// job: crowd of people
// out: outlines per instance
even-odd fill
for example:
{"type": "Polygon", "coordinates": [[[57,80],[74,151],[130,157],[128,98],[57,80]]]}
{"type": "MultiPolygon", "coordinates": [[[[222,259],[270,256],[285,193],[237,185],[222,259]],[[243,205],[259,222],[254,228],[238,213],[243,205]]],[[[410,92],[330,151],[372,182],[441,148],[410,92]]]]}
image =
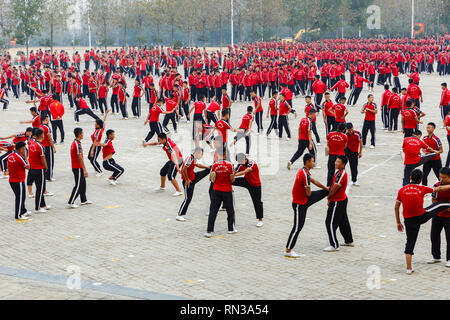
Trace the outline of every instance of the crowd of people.
{"type": "MultiPolygon", "coordinates": [[[[434,133],[437,123],[427,122],[425,135],[418,129],[426,115],[421,109],[424,99],[420,84],[420,76],[425,73],[447,77],[450,73],[450,37],[446,35],[439,38],[407,39],[336,39],[304,43],[260,42],[231,46],[224,52],[195,48],[131,47],[104,51],[92,49],[83,53],[45,50],[31,51],[28,60],[23,54],[17,62],[8,55],[1,56],[0,99],[6,112],[10,100],[25,95],[30,114],[23,131],[0,138],[0,166],[15,195],[15,220],[26,221],[33,212],[26,209],[25,200],[27,196],[35,200],[34,213],[50,210],[45,198],[53,195],[47,188],[47,182],[54,181],[55,145],[65,141],[63,117],[70,112],[76,125],[84,115],[94,119],[90,148],[83,150],[84,129],[75,127],[69,153],[75,183],[66,207],[73,209],[79,206],[76,202],[79,197],[83,206],[91,204],[86,195],[88,171],[85,154],[97,176],[112,172],[106,182],[116,186],[128,165],[116,163],[114,146],[115,132],[112,128],[105,131],[108,115],[118,115],[124,120],[145,118],[150,130],[142,142],[143,147],[160,145],[167,156],[167,161],[160,170],[160,184],[156,192],[166,191],[166,179],[175,188],[174,196],[184,196],[175,220],[185,222],[196,184],[208,176],[210,205],[205,237],[212,237],[218,210],[226,210],[229,234],[236,233],[233,194],[234,187],[247,188],[254,207],[257,228],[263,226],[262,184],[257,162],[252,157],[252,135],[264,135],[269,139],[291,139],[290,119],[298,117],[298,145],[286,167],[290,171],[298,159],[302,159],[302,167],[295,176],[292,194],[294,224],[283,255],[293,258],[301,257],[293,249],[304,225],[308,207],[327,197],[328,207],[325,223],[330,243],[325,252],[339,251],[340,246],[354,246],[347,206],[347,186],[358,186],[358,163],[366,147],[376,148],[376,116],[381,118],[382,128],[388,132],[403,131],[404,139],[400,154],[404,160],[403,188],[399,191],[395,208],[398,230],[403,231],[399,213],[402,205],[407,239],[405,251],[408,275],[413,272],[411,261],[420,225],[432,219],[432,263],[440,262],[440,233],[444,228],[448,242],[450,238],[450,147],[445,166],[442,165],[443,143],[434,133]],[[172,138],[180,126],[192,126],[193,151],[185,157],[172,138]],[[311,169],[318,168],[316,147],[326,142],[327,180],[323,184],[311,176],[311,169]],[[248,104],[238,127],[231,126],[233,104],[241,102],[248,104]],[[355,105],[364,118],[361,133],[346,118],[355,105]],[[214,153],[213,165],[204,165],[201,161],[205,148],[214,153]],[[229,149],[243,138],[245,142],[245,153],[232,153],[229,149]],[[423,209],[423,198],[426,193],[432,193],[433,205],[423,209]],[[439,181],[431,188],[427,186],[431,169],[439,181]],[[374,86],[383,87],[379,105],[375,101],[374,86]],[[324,123],[327,136],[321,137],[318,132],[318,120],[324,123]],[[365,82],[369,95],[358,105],[365,82]],[[338,228],[345,241],[340,245],[336,234],[338,228]],[[293,103],[295,97],[302,97],[305,103],[293,103]],[[408,83],[401,83],[399,75],[406,75],[408,83]],[[177,181],[177,174],[181,175],[182,186],[177,181]],[[321,190],[312,191],[311,183],[321,190]],[[102,167],[97,160],[101,153],[102,167]],[[131,116],[128,108],[131,99],[131,116]],[[347,163],[351,174],[347,175],[347,163]]],[[[439,108],[450,145],[450,92],[444,80],[439,108]]],[[[446,266],[450,267],[450,243],[447,247],[446,266]]],[[[7,113],[2,113],[2,119],[7,119],[7,113]]]]}

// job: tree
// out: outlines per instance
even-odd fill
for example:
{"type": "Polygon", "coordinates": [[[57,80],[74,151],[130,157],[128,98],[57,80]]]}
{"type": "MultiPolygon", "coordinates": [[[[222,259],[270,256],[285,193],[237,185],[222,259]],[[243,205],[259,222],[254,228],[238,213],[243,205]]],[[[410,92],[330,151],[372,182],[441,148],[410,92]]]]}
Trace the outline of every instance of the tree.
{"type": "Polygon", "coordinates": [[[197,18],[199,13],[199,9],[196,5],[196,0],[192,1],[187,1],[183,6],[184,11],[182,15],[178,15],[176,21],[177,27],[183,32],[187,33],[187,46],[191,48],[192,42],[192,34],[197,25],[195,22],[197,18]]]}
{"type": "Polygon", "coordinates": [[[98,35],[100,36],[100,44],[104,46],[106,51],[109,40],[108,37],[109,28],[115,21],[115,17],[112,13],[117,12],[115,8],[117,3],[113,0],[87,0],[87,13],[89,16],[90,22],[96,27],[98,35]]]}
{"type": "Polygon", "coordinates": [[[45,13],[44,17],[48,23],[50,27],[50,39],[49,43],[52,52],[53,49],[54,30],[58,28],[64,30],[67,26],[66,20],[68,16],[70,16],[73,12],[72,6],[75,5],[75,0],[46,0],[45,5],[45,13]]]}
{"type": "Polygon", "coordinates": [[[144,38],[142,33],[143,31],[143,27],[145,23],[147,18],[150,14],[151,8],[151,4],[149,0],[135,0],[133,3],[130,14],[132,18],[131,21],[131,26],[137,28],[137,34],[136,39],[138,44],[141,45],[144,43],[144,38]]]}
{"type": "Polygon", "coordinates": [[[41,19],[43,15],[45,6],[44,0],[11,0],[13,19],[14,17],[15,29],[16,37],[20,40],[22,40],[26,47],[26,54],[28,58],[29,41],[31,37],[37,34],[40,30],[42,23],[41,19]]]}
{"type": "Polygon", "coordinates": [[[174,46],[174,35],[175,27],[179,18],[177,17],[185,14],[181,11],[183,7],[181,0],[156,0],[156,1],[161,9],[160,13],[160,17],[163,19],[164,23],[170,26],[171,40],[171,46],[174,46]]]}

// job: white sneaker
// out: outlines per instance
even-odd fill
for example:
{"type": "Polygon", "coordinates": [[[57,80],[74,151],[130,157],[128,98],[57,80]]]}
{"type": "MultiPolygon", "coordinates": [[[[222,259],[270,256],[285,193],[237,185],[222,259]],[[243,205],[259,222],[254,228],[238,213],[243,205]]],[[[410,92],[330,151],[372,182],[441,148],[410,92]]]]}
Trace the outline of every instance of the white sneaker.
{"type": "Polygon", "coordinates": [[[205,216],[209,216],[209,212],[206,212],[205,216]]]}
{"type": "Polygon", "coordinates": [[[370,149],[374,149],[375,147],[376,146],[372,145],[371,144],[370,149]]]}
{"type": "Polygon", "coordinates": [[[324,247],[323,251],[328,252],[332,252],[339,251],[339,248],[336,248],[332,246],[330,246],[325,248],[324,247]]]}
{"type": "Polygon", "coordinates": [[[20,216],[26,216],[27,217],[31,215],[32,213],[32,212],[28,210],[29,211],[27,211],[23,214],[20,216]]]}
{"type": "Polygon", "coordinates": [[[29,194],[28,196],[29,198],[33,198],[36,196],[33,194],[29,194]]]}
{"type": "Polygon", "coordinates": [[[96,177],[100,177],[103,176],[104,172],[100,172],[102,173],[98,173],[97,172],[96,177]]]}
{"type": "Polygon", "coordinates": [[[50,210],[52,207],[50,205],[48,205],[43,209],[50,210]]]}
{"type": "Polygon", "coordinates": [[[45,196],[49,197],[54,195],[54,193],[52,192],[46,192],[48,193],[44,193],[44,197],[45,196]]]}
{"type": "Polygon", "coordinates": [[[57,180],[55,178],[51,178],[49,181],[53,182],[57,180]]]}
{"type": "Polygon", "coordinates": [[[35,210],[35,213],[43,213],[47,212],[47,210],[43,208],[38,209],[40,210],[35,210]]]}
{"type": "Polygon", "coordinates": [[[435,259],[433,258],[429,260],[428,259],[427,264],[431,264],[440,263],[441,261],[441,259],[435,259]]]}
{"type": "Polygon", "coordinates": [[[209,233],[207,232],[203,235],[207,238],[211,238],[212,237],[212,233],[209,233]]]}
{"type": "Polygon", "coordinates": [[[285,250],[284,255],[285,257],[294,258],[298,258],[302,256],[302,255],[296,253],[295,251],[291,250],[290,252],[286,252],[285,250]]]}
{"type": "Polygon", "coordinates": [[[110,183],[112,185],[117,185],[116,181],[111,179],[106,180],[109,182],[107,183],[110,183]]]}
{"type": "Polygon", "coordinates": [[[258,220],[256,224],[256,227],[262,227],[263,225],[263,221],[258,220]]]}
{"type": "Polygon", "coordinates": [[[356,186],[360,186],[361,185],[357,182],[359,181],[354,181],[356,182],[352,182],[352,185],[356,186]]]}
{"type": "Polygon", "coordinates": [[[81,205],[88,205],[94,203],[92,201],[88,200],[84,201],[86,202],[81,202],[81,205]]]}
{"type": "Polygon", "coordinates": [[[406,274],[411,275],[414,271],[414,269],[407,269],[406,272],[406,274]]]}
{"type": "Polygon", "coordinates": [[[71,204],[67,204],[66,208],[67,207],[69,209],[74,209],[80,207],[76,204],[75,203],[71,204]]]}
{"type": "Polygon", "coordinates": [[[182,216],[178,216],[177,215],[176,220],[182,222],[186,221],[186,219],[182,216]]]}
{"type": "Polygon", "coordinates": [[[230,231],[228,231],[228,234],[234,234],[238,232],[235,228],[234,230],[230,231]]]}
{"type": "Polygon", "coordinates": [[[290,138],[286,138],[286,141],[290,141],[290,138]]]}
{"type": "Polygon", "coordinates": [[[291,165],[293,164],[289,161],[287,164],[287,169],[290,170],[291,170],[291,165]]]}
{"type": "Polygon", "coordinates": [[[318,141],[316,145],[319,146],[322,144],[319,142],[318,141]]]}
{"type": "Polygon", "coordinates": [[[449,259],[446,263],[446,267],[450,267],[450,261],[449,259]]]}
{"type": "Polygon", "coordinates": [[[177,197],[178,196],[184,195],[184,193],[180,191],[181,192],[178,191],[176,192],[171,196],[177,197]]]}
{"type": "Polygon", "coordinates": [[[18,217],[20,218],[16,220],[28,220],[29,219],[28,216],[27,216],[24,214],[23,214],[18,217]]]}
{"type": "Polygon", "coordinates": [[[159,186],[160,187],[155,188],[154,191],[159,192],[165,191],[166,189],[159,186]]]}

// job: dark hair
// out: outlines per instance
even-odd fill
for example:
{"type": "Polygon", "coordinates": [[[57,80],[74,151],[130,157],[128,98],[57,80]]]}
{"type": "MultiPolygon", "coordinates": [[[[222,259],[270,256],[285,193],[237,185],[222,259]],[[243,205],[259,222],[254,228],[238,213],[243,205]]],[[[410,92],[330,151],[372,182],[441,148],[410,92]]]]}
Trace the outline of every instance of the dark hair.
{"type": "Polygon", "coordinates": [[[99,128],[103,128],[104,124],[103,120],[99,119],[96,119],[95,123],[101,127],[99,128]]]}
{"type": "Polygon", "coordinates": [[[446,88],[447,88],[447,82],[446,84],[445,82],[440,85],[443,86],[446,88]]]}
{"type": "Polygon", "coordinates": [[[310,153],[306,153],[303,157],[303,161],[304,165],[309,161],[312,159],[316,158],[315,157],[314,155],[310,153]]]}
{"type": "Polygon", "coordinates": [[[349,121],[346,125],[346,129],[352,129],[353,128],[353,124],[350,122],[349,121]]]}
{"type": "Polygon", "coordinates": [[[110,129],[106,131],[106,135],[107,137],[114,133],[115,131],[112,129],[110,129]]]}
{"type": "Polygon", "coordinates": [[[415,131],[414,129],[413,135],[422,135],[422,132],[420,130],[416,129],[415,131]]]}
{"type": "Polygon", "coordinates": [[[37,137],[41,136],[44,132],[43,129],[39,128],[40,127],[36,127],[34,128],[33,129],[33,136],[37,137]]]}
{"type": "Polygon", "coordinates": [[[389,85],[387,84],[385,84],[384,87],[384,89],[388,90],[389,89],[389,85]]]}
{"type": "Polygon", "coordinates": [[[397,93],[398,93],[398,90],[395,86],[392,90],[392,92],[397,93]]]}
{"type": "Polygon", "coordinates": [[[33,130],[33,128],[31,127],[27,127],[26,130],[26,132],[32,132],[33,130]]]}
{"type": "Polygon", "coordinates": [[[306,97],[305,95],[305,99],[311,99],[311,96],[307,95],[306,97]]]}
{"type": "Polygon", "coordinates": [[[229,109],[227,108],[228,109],[223,109],[221,113],[222,117],[223,117],[229,114],[229,109]]]}
{"type": "Polygon", "coordinates": [[[163,139],[167,140],[165,139],[167,139],[167,135],[166,134],[162,132],[163,133],[159,133],[158,136],[158,138],[163,139]]]}
{"type": "Polygon", "coordinates": [[[30,107],[29,111],[30,110],[32,112],[37,113],[37,108],[35,107],[30,107]]]}
{"type": "Polygon", "coordinates": [[[50,117],[46,114],[45,115],[41,115],[41,123],[42,121],[43,120],[44,120],[50,117]]]}
{"type": "Polygon", "coordinates": [[[75,137],[78,137],[83,131],[83,129],[79,127],[77,127],[74,129],[74,133],[75,137]]]}
{"type": "Polygon", "coordinates": [[[344,167],[348,162],[348,158],[344,155],[339,155],[338,154],[337,159],[339,159],[344,163],[344,167]]]}
{"type": "Polygon", "coordinates": [[[338,131],[341,132],[345,131],[346,129],[346,125],[344,123],[340,123],[338,126],[338,131]]]}
{"type": "Polygon", "coordinates": [[[422,180],[423,174],[421,170],[419,169],[415,169],[411,172],[410,177],[410,179],[412,183],[419,184],[422,180]]]}
{"type": "Polygon", "coordinates": [[[430,122],[426,125],[429,125],[433,127],[434,128],[436,128],[436,124],[434,122],[430,122]]]}
{"type": "Polygon", "coordinates": [[[18,141],[15,145],[15,150],[18,150],[26,146],[25,142],[21,141],[18,141]]]}
{"type": "Polygon", "coordinates": [[[253,107],[252,106],[248,106],[247,108],[247,112],[252,112],[253,111],[253,107]]]}
{"type": "Polygon", "coordinates": [[[408,108],[412,106],[415,102],[411,99],[407,101],[406,104],[406,105],[408,108]]]}
{"type": "Polygon", "coordinates": [[[445,175],[450,176],[450,168],[448,167],[442,167],[439,172],[441,174],[445,175]]]}

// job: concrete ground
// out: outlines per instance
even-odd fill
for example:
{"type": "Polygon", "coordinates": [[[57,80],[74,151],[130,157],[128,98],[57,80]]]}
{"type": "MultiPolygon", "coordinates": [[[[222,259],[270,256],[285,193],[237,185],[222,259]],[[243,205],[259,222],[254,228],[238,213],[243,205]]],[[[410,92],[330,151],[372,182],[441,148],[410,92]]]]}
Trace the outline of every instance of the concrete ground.
{"type": "MultiPolygon", "coordinates": [[[[377,116],[376,149],[365,149],[359,165],[359,187],[349,188],[349,216],[355,241],[355,248],[342,248],[340,252],[326,253],[321,250],[329,244],[324,223],[327,209],[325,200],[309,209],[307,221],[294,249],[305,256],[298,259],[283,258],[283,251],[293,223],[291,192],[296,172],[301,168],[300,159],[289,172],[285,164],[297,148],[297,128],[305,105],[302,97],[293,100],[300,117],[289,119],[293,137],[290,142],[253,134],[251,156],[260,164],[265,218],[263,228],[257,228],[252,202],[246,189],[235,188],[237,234],[229,235],[226,231],[226,213],[220,213],[216,223],[216,233],[212,239],[204,239],[209,204],[207,179],[198,184],[185,223],[177,222],[175,218],[183,197],[172,197],[173,189],[170,185],[165,193],[156,193],[152,190],[159,185],[159,171],[166,160],[166,154],[157,147],[142,148],[140,142],[149,130],[142,119],[120,120],[119,116],[111,114],[105,126],[116,131],[115,160],[126,169],[117,186],[106,184],[107,175],[98,178],[88,161],[88,197],[94,204],[74,210],[64,208],[74,183],[70,165],[69,150],[75,126],[81,126],[85,132],[83,143],[86,159],[93,130],[93,120],[82,115],[80,124],[74,125],[73,115],[64,96],[66,143],[55,147],[55,182],[48,183],[48,189],[56,194],[46,200],[53,208],[48,213],[33,215],[27,223],[16,223],[13,218],[13,194],[6,179],[0,181],[0,295],[1,299],[125,299],[146,298],[155,299],[178,298],[203,299],[450,299],[450,269],[443,264],[429,265],[425,263],[430,257],[429,222],[420,232],[414,258],[416,273],[406,276],[403,256],[405,233],[397,233],[393,209],[403,173],[402,161],[399,155],[402,139],[402,133],[388,133],[380,129],[382,120],[377,116]]],[[[440,84],[444,79],[435,75],[422,75],[421,86],[424,93],[424,122],[433,121],[438,124],[437,135],[443,140],[445,159],[448,148],[438,106],[441,93],[440,84]]],[[[18,121],[30,119],[23,95],[18,101],[12,97],[8,112],[0,111],[0,137],[26,129],[18,121]]],[[[181,121],[179,132],[171,137],[182,147],[183,156],[189,155],[191,125],[181,121]]],[[[363,117],[360,112],[368,92],[364,90],[356,107],[351,108],[348,118],[360,131],[363,117]]],[[[323,183],[326,179],[326,161],[323,142],[318,148],[320,169],[314,170],[313,176],[323,183]]],[[[232,107],[232,126],[237,127],[248,103],[235,103],[232,107]]],[[[318,127],[321,139],[325,138],[324,124],[319,120],[318,127]]],[[[380,104],[382,88],[376,86],[376,103],[380,104]]],[[[34,209],[34,199],[27,199],[27,209],[34,209]]],[[[206,151],[204,163],[211,163],[211,154],[206,151]]],[[[241,140],[236,149],[242,151],[245,143],[241,140]]],[[[403,76],[400,80],[405,87],[407,79],[403,76]]],[[[268,128],[268,120],[264,118],[264,128],[268,128]]],[[[266,111],[268,103],[267,97],[263,102],[266,111]]]]}

